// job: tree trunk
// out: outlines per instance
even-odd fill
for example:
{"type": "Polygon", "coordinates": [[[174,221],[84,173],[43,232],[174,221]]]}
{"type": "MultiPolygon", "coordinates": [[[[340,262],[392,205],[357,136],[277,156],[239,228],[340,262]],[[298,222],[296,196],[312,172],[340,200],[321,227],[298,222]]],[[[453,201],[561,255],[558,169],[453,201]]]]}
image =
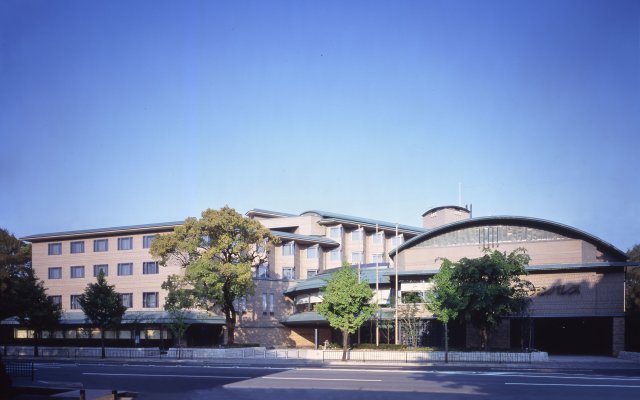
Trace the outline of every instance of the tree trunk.
{"type": "Polygon", "coordinates": [[[235,336],[234,338],[235,332],[235,321],[229,318],[226,319],[227,337],[227,345],[234,345],[235,343],[235,336]]]}
{"type": "Polygon", "coordinates": [[[448,354],[449,350],[448,335],[448,323],[446,323],[444,324],[445,334],[445,363],[448,363],[448,354]]]}
{"type": "Polygon", "coordinates": [[[349,333],[346,331],[342,331],[343,337],[343,350],[342,361],[346,361],[347,360],[347,356],[349,337],[349,333]]]}
{"type": "Polygon", "coordinates": [[[104,359],[105,357],[105,342],[104,333],[105,333],[103,328],[100,328],[101,342],[101,358],[104,359]]]}

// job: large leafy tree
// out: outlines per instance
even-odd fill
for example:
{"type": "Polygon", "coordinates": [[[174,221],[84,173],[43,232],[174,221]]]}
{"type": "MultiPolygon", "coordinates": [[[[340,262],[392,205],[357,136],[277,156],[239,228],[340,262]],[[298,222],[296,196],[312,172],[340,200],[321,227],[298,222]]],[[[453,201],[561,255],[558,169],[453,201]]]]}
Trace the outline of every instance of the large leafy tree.
{"type": "MultiPolygon", "coordinates": [[[[626,289],[627,297],[627,310],[630,312],[640,312],[640,267],[634,267],[628,269],[626,278],[627,290],[626,289]]],[[[629,261],[640,262],[640,244],[637,244],[627,251],[627,256],[629,257],[629,261]]]]}
{"type": "Polygon", "coordinates": [[[5,229],[0,229],[0,321],[9,317],[15,316],[25,311],[23,308],[29,304],[22,302],[16,302],[17,294],[17,285],[21,283],[24,279],[28,270],[30,270],[29,264],[31,260],[31,246],[19,240],[5,229]]]}
{"type": "MultiPolygon", "coordinates": [[[[490,334],[500,323],[503,317],[515,314],[520,315],[524,314],[530,302],[529,294],[533,287],[532,283],[520,277],[527,274],[526,268],[530,259],[524,249],[518,249],[508,254],[498,251],[488,252],[484,256],[474,259],[464,258],[455,264],[447,260],[442,263],[451,269],[450,276],[443,275],[442,278],[449,281],[446,285],[452,285],[445,292],[452,291],[450,299],[454,300],[454,306],[450,308],[448,312],[454,311],[459,303],[459,313],[479,331],[482,349],[487,349],[490,334]]],[[[449,318],[453,317],[456,313],[452,313],[449,318]]]]}
{"type": "Polygon", "coordinates": [[[449,343],[448,340],[448,325],[450,321],[457,319],[460,313],[464,309],[466,302],[465,296],[460,292],[457,284],[453,281],[452,277],[454,269],[454,264],[450,261],[446,259],[442,263],[439,272],[433,277],[431,290],[427,292],[426,299],[426,306],[444,326],[445,352],[445,362],[448,362],[449,343]]]}
{"type": "Polygon", "coordinates": [[[278,242],[276,238],[262,225],[257,221],[244,217],[233,209],[226,206],[219,210],[206,209],[199,218],[187,218],[183,225],[176,227],[172,233],[159,236],[154,240],[150,250],[151,254],[160,259],[160,264],[177,263],[185,268],[184,279],[191,288],[196,307],[209,311],[219,310],[224,314],[227,333],[227,345],[234,345],[237,311],[234,305],[234,300],[253,294],[255,286],[252,272],[258,265],[267,262],[269,245],[278,242]]]}
{"type": "Polygon", "coordinates": [[[88,321],[100,330],[101,340],[101,357],[105,359],[105,330],[118,327],[127,308],[121,303],[119,294],[115,290],[113,285],[108,285],[104,275],[103,270],[99,272],[96,282],[88,284],[83,294],[79,300],[80,305],[88,321]]]}
{"type": "Polygon", "coordinates": [[[333,274],[323,292],[323,301],[317,305],[316,311],[328,320],[330,326],[341,331],[343,336],[343,353],[342,360],[345,361],[347,357],[349,334],[353,333],[369,318],[374,314],[377,309],[377,305],[372,303],[373,292],[368,282],[364,281],[359,282],[358,275],[347,262],[342,268],[333,274]]]}

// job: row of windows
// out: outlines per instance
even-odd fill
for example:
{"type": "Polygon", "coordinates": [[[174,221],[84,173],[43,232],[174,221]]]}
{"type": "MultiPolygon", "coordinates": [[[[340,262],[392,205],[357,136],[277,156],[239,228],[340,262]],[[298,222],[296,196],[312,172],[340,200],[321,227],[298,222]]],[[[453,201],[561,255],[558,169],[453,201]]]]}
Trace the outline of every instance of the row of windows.
{"type": "MultiPolygon", "coordinates": [[[[260,264],[256,269],[256,278],[261,279],[267,279],[271,277],[270,267],[268,263],[260,264]]],[[[295,279],[295,267],[291,267],[287,266],[282,268],[282,278],[289,280],[295,279]]],[[[312,278],[318,274],[318,269],[307,269],[307,278],[312,278]]]]}
{"type": "MultiPolygon", "coordinates": [[[[133,237],[121,237],[117,239],[117,250],[133,250],[133,237]]],[[[93,252],[105,252],[109,250],[109,239],[95,239],[93,242],[93,252]]],[[[85,241],[70,241],[69,253],[74,254],[85,253],[85,241]]],[[[60,242],[48,244],[48,255],[62,255],[62,243],[60,242]]],[[[143,248],[150,248],[153,240],[157,235],[145,235],[143,238],[143,248]]]]}
{"type": "Polygon", "coordinates": [[[417,245],[417,247],[441,247],[452,246],[475,245],[482,247],[494,247],[502,243],[526,242],[556,240],[564,240],[568,238],[556,233],[540,229],[521,226],[498,225],[494,226],[472,227],[446,233],[430,239],[417,245]]]}
{"type": "MultiPolygon", "coordinates": [[[[289,242],[282,245],[282,256],[293,256],[295,253],[295,242],[289,242]]],[[[314,246],[307,248],[307,259],[317,259],[319,254],[318,246],[314,246]]],[[[363,252],[352,252],[351,263],[365,263],[364,255],[363,252]]],[[[340,248],[336,248],[329,252],[331,261],[341,261],[342,256],[342,252],[340,248]]],[[[372,263],[380,263],[384,262],[384,255],[381,253],[372,254],[372,263]]]]}
{"type": "MultiPolygon", "coordinates": [[[[42,339],[101,339],[101,334],[99,328],[72,328],[67,330],[42,331],[40,335],[42,339]]],[[[172,338],[171,332],[164,328],[162,332],[158,329],[143,329],[136,331],[124,329],[119,331],[111,330],[105,330],[105,339],[134,339],[134,334],[140,336],[135,339],[151,339],[172,338]]],[[[19,339],[34,339],[34,331],[25,329],[14,329],[14,338],[19,339]]]]}
{"type": "MultiPolygon", "coordinates": [[[[329,238],[340,239],[342,236],[342,227],[329,227],[329,238]]],[[[362,241],[364,236],[364,229],[356,229],[351,232],[351,241],[362,241]]],[[[385,232],[378,232],[371,235],[372,240],[374,244],[380,244],[384,243],[385,236],[385,232]]],[[[397,246],[400,242],[398,244],[398,239],[402,237],[400,236],[392,238],[394,246],[397,246]]]]}
{"type": "MultiPolygon", "coordinates": [[[[117,276],[126,276],[133,275],[134,263],[117,263],[117,276]]],[[[158,274],[159,272],[158,262],[143,262],[142,274],[158,274]]],[[[85,266],[70,266],[70,278],[85,278],[85,266]]],[[[62,279],[63,274],[62,271],[62,267],[50,267],[48,270],[48,279],[62,279]]],[[[101,271],[107,276],[109,275],[109,264],[97,264],[93,266],[93,276],[97,277],[101,271]]]]}
{"type": "MultiPolygon", "coordinates": [[[[157,308],[159,303],[159,292],[143,292],[142,301],[142,308],[157,308]]],[[[133,300],[133,293],[121,293],[119,295],[122,305],[128,308],[132,308],[134,303],[133,300]]],[[[81,295],[70,295],[70,309],[75,310],[81,310],[80,302],[81,295]]],[[[58,295],[50,296],[50,297],[54,304],[62,306],[62,296],[58,295]]]]}

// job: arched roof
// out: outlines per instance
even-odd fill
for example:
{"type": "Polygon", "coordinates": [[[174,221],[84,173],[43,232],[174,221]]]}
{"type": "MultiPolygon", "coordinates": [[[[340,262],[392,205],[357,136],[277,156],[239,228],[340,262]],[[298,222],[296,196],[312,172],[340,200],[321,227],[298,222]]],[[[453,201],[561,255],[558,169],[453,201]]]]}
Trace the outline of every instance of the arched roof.
{"type": "Polygon", "coordinates": [[[452,209],[463,212],[470,213],[470,210],[464,207],[452,205],[448,205],[450,206],[440,206],[432,208],[428,210],[422,214],[423,217],[428,214],[444,209],[452,209]]]}
{"type": "MultiPolygon", "coordinates": [[[[412,238],[399,246],[396,251],[400,252],[430,239],[446,233],[466,228],[493,225],[499,225],[522,226],[540,229],[556,233],[572,239],[578,239],[592,244],[599,250],[615,259],[622,261],[627,261],[628,257],[625,253],[611,244],[593,235],[570,226],[547,220],[527,217],[515,216],[491,216],[489,217],[480,217],[458,221],[438,227],[412,238]]],[[[395,248],[388,254],[392,259],[396,253],[395,248]]]]}

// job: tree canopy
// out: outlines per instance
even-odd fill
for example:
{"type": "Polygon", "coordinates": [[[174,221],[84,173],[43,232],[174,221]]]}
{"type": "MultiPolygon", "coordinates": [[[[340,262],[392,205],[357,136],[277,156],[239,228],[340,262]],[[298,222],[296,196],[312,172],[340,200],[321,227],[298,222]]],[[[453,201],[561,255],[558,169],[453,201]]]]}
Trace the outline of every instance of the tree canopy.
{"type": "Polygon", "coordinates": [[[127,308],[121,302],[119,294],[114,290],[114,285],[108,285],[104,275],[103,270],[99,272],[96,282],[88,284],[83,294],[79,300],[80,305],[86,317],[92,324],[100,329],[102,350],[102,358],[105,358],[104,334],[104,330],[117,327],[120,323],[127,308]]]}
{"type": "MultiPolygon", "coordinates": [[[[626,300],[627,304],[626,307],[627,311],[636,313],[640,312],[640,267],[633,267],[628,269],[627,273],[626,282],[627,288],[626,292],[627,296],[626,300]]],[[[629,261],[640,262],[640,244],[637,244],[627,251],[627,256],[629,257],[629,261]]]]}
{"type": "Polygon", "coordinates": [[[373,292],[367,281],[363,281],[359,282],[358,275],[347,262],[345,265],[331,276],[326,287],[323,291],[323,301],[317,305],[316,310],[318,313],[327,319],[331,327],[341,330],[343,335],[343,360],[346,360],[346,356],[348,347],[348,338],[350,333],[355,333],[360,326],[369,318],[374,314],[377,309],[377,305],[371,303],[373,292]]]}
{"type": "Polygon", "coordinates": [[[25,277],[30,269],[29,264],[31,260],[31,246],[21,241],[5,229],[0,229],[0,321],[4,319],[22,314],[26,311],[25,307],[29,307],[28,303],[21,302],[17,302],[17,291],[19,283],[24,283],[25,277]]]}
{"type": "Polygon", "coordinates": [[[255,286],[253,279],[253,268],[268,261],[269,244],[277,243],[277,238],[266,228],[257,221],[243,216],[231,208],[226,206],[219,210],[206,209],[199,218],[187,218],[183,225],[176,227],[172,233],[158,236],[153,242],[150,251],[153,256],[159,258],[161,265],[177,263],[186,269],[184,279],[189,286],[197,307],[208,311],[219,310],[224,314],[227,331],[227,344],[233,344],[237,312],[234,305],[234,300],[253,294],[255,286]]]}
{"type": "Polygon", "coordinates": [[[520,277],[527,274],[526,267],[530,259],[524,249],[518,249],[508,254],[496,250],[474,259],[464,258],[455,263],[445,259],[439,272],[434,279],[434,290],[429,296],[428,306],[440,321],[446,323],[460,315],[478,329],[482,348],[486,348],[490,334],[499,324],[503,318],[509,315],[525,313],[530,301],[529,294],[533,286],[530,282],[520,277]]]}

